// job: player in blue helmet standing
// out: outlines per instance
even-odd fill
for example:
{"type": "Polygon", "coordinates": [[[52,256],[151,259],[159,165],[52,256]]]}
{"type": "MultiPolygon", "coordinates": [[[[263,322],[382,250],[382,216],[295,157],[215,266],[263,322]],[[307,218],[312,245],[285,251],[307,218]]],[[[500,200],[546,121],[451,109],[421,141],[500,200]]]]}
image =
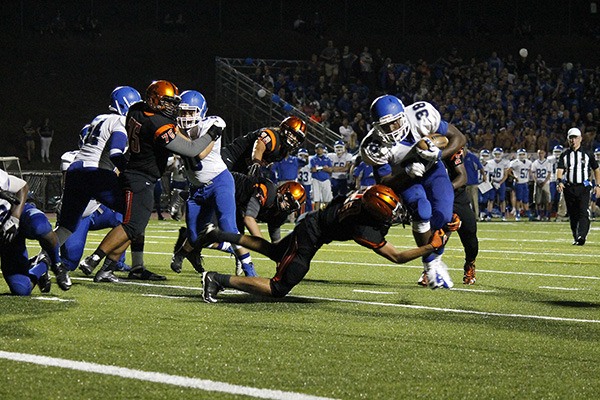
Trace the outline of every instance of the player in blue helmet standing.
{"type": "MultiPolygon", "coordinates": [[[[441,159],[450,157],[462,148],[466,142],[465,136],[452,124],[442,120],[439,112],[429,103],[420,101],[405,107],[399,98],[391,95],[384,95],[374,99],[370,110],[374,126],[360,144],[360,153],[363,161],[373,165],[379,182],[389,186],[401,196],[411,215],[413,222],[413,235],[418,245],[426,244],[434,231],[441,228],[452,221],[454,194],[451,182],[441,159]],[[442,151],[429,140],[425,150],[414,145],[423,138],[435,133],[448,137],[448,144],[442,151]],[[380,170],[388,164],[388,171],[380,170]]],[[[432,289],[453,287],[453,283],[448,274],[447,267],[441,258],[444,249],[440,249],[422,258],[424,269],[429,278],[429,285],[432,289]]]]}
{"type": "MultiPolygon", "coordinates": [[[[236,221],[236,209],[235,186],[233,177],[227,166],[221,157],[221,139],[218,138],[196,157],[182,157],[185,167],[185,173],[190,183],[190,195],[187,201],[186,226],[187,239],[176,248],[172,258],[171,269],[177,273],[181,272],[183,260],[187,258],[198,273],[203,271],[201,252],[201,248],[196,246],[199,231],[212,220],[216,212],[219,227],[227,232],[238,233],[236,221]]],[[[177,120],[179,128],[193,139],[207,135],[209,130],[214,126],[225,128],[225,121],[217,116],[202,117],[206,112],[206,102],[200,92],[189,90],[181,93],[180,115],[177,120]]],[[[234,245],[232,250],[240,262],[241,272],[236,269],[236,273],[243,273],[247,276],[256,276],[250,253],[242,247],[234,245]]]]}
{"type": "Polygon", "coordinates": [[[488,161],[485,166],[485,169],[488,180],[492,186],[488,193],[486,221],[491,221],[494,204],[498,205],[502,221],[506,221],[506,182],[508,175],[509,161],[504,158],[504,152],[502,148],[497,147],[492,150],[493,158],[488,161]]]}
{"type": "Polygon", "coordinates": [[[527,151],[523,148],[517,150],[517,159],[513,160],[509,163],[508,173],[514,177],[514,186],[516,201],[515,220],[520,222],[521,215],[523,212],[530,221],[532,219],[529,207],[529,179],[532,163],[527,157],[527,151]]]}
{"type": "Polygon", "coordinates": [[[50,223],[44,213],[36,208],[34,204],[27,202],[29,187],[25,181],[0,170],[0,261],[2,274],[9,287],[11,294],[23,296],[30,295],[33,287],[37,284],[42,292],[50,291],[50,278],[48,274],[49,267],[57,276],[64,268],[60,262],[58,240],[50,223]],[[29,259],[26,244],[26,239],[38,240],[43,251],[32,264],[29,259]]]}
{"type": "Polygon", "coordinates": [[[334,143],[334,153],[329,153],[327,156],[331,159],[332,163],[331,185],[333,198],[339,194],[345,196],[348,191],[348,177],[350,169],[352,165],[352,155],[347,152],[345,143],[341,140],[339,140],[334,143]]]}
{"type": "MultiPolygon", "coordinates": [[[[110,96],[109,113],[100,114],[93,119],[91,123],[82,130],[84,136],[81,140],[82,144],[79,152],[67,170],[65,178],[61,212],[57,219],[57,226],[55,230],[61,244],[65,243],[71,234],[76,231],[84,211],[91,199],[95,199],[109,208],[120,212],[124,210],[124,199],[115,168],[122,172],[126,164],[125,152],[128,144],[128,138],[125,126],[125,117],[131,105],[142,100],[138,90],[128,86],[121,86],[114,89],[110,96]]],[[[66,270],[56,277],[58,285],[64,290],[68,290],[72,284],[66,270]]],[[[89,274],[91,270],[81,269],[89,274]]]]}
{"type": "Polygon", "coordinates": [[[302,206],[300,214],[307,212],[312,211],[312,175],[310,171],[309,156],[309,151],[305,148],[300,148],[298,151],[299,168],[298,173],[298,182],[301,183],[305,190],[306,194],[306,203],[302,206]]]}
{"type": "Polygon", "coordinates": [[[326,146],[321,143],[316,143],[315,148],[316,154],[312,156],[309,160],[313,182],[312,184],[314,209],[317,210],[326,206],[332,200],[331,177],[332,169],[333,165],[331,160],[326,153],[326,146]]]}

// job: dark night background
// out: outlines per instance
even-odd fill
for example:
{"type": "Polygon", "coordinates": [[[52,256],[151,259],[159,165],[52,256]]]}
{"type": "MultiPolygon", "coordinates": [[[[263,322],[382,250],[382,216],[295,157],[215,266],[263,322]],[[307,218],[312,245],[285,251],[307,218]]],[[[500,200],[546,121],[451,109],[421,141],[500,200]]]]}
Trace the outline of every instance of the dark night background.
{"type": "Polygon", "coordinates": [[[551,68],[567,62],[580,63],[587,69],[600,65],[600,32],[597,13],[591,13],[593,2],[580,0],[487,2],[470,0],[452,1],[359,1],[341,0],[319,1],[310,0],[296,1],[189,1],[66,0],[49,2],[26,0],[4,0],[1,7],[0,30],[0,78],[4,92],[0,99],[0,155],[24,155],[21,128],[29,117],[37,127],[47,115],[55,126],[55,137],[51,150],[53,170],[57,168],[59,155],[76,147],[78,130],[89,120],[107,109],[110,91],[117,85],[132,85],[142,93],[153,79],[172,80],[182,90],[193,88],[204,92],[209,104],[209,113],[218,114],[219,110],[211,102],[214,97],[214,56],[241,58],[309,59],[312,53],[320,53],[330,38],[338,48],[348,44],[357,53],[365,46],[380,49],[395,62],[422,58],[431,63],[455,47],[465,60],[472,58],[485,59],[495,50],[502,57],[509,53],[517,55],[520,48],[527,48],[531,57],[541,54],[551,68]],[[175,17],[182,12],[187,25],[187,33],[172,33],[161,31],[161,24],[166,13],[175,17]],[[82,21],[89,16],[95,17],[101,25],[101,36],[74,32],[72,26],[79,17],[82,21]],[[59,12],[66,25],[65,32],[40,34],[39,30],[59,12]],[[323,31],[320,38],[312,28],[315,12],[319,12],[323,22],[323,31]],[[532,35],[514,35],[514,28],[524,23],[531,24],[532,35]],[[293,22],[300,15],[306,22],[306,32],[293,31],[293,22]]]}

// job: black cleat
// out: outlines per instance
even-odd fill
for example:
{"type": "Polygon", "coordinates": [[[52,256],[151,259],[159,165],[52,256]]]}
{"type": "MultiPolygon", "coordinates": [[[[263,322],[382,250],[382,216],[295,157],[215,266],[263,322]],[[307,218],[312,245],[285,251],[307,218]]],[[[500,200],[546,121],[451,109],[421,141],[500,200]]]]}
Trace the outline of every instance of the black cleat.
{"type": "Polygon", "coordinates": [[[71,288],[72,284],[68,271],[60,262],[55,264],[51,265],[51,269],[55,276],[57,284],[62,291],[67,291],[71,288]]]}
{"type": "Polygon", "coordinates": [[[156,274],[146,269],[142,264],[138,266],[134,266],[129,273],[128,279],[133,280],[143,280],[158,281],[162,281],[166,280],[166,276],[156,274]]]}
{"type": "Polygon", "coordinates": [[[195,270],[200,274],[201,274],[205,271],[203,267],[204,261],[203,257],[201,253],[203,248],[197,247],[189,253],[187,254],[186,258],[192,265],[195,270]]]}
{"type": "Polygon", "coordinates": [[[94,282],[98,283],[102,282],[115,283],[121,282],[121,280],[116,276],[112,270],[111,270],[102,269],[98,271],[94,277],[94,282]]]}
{"type": "Polygon", "coordinates": [[[213,224],[209,222],[198,234],[198,241],[196,245],[197,248],[202,248],[219,241],[215,236],[221,231],[213,224]]]}
{"type": "Polygon", "coordinates": [[[79,268],[86,276],[90,276],[95,268],[97,267],[101,260],[101,259],[98,255],[94,254],[92,254],[84,259],[84,260],[80,262],[79,267],[79,268]]]}
{"type": "Polygon", "coordinates": [[[179,254],[175,253],[174,255],[173,253],[172,260],[170,266],[173,271],[177,273],[181,273],[184,257],[183,257],[179,254]]]}
{"type": "Polygon", "coordinates": [[[208,303],[216,303],[217,301],[216,297],[219,291],[222,291],[224,288],[218,283],[213,279],[217,272],[204,272],[202,275],[202,283],[203,287],[202,296],[204,301],[208,303]]]}
{"type": "Polygon", "coordinates": [[[41,292],[44,293],[49,293],[51,289],[51,279],[49,274],[47,270],[46,272],[39,277],[38,282],[38,286],[41,292]]]}

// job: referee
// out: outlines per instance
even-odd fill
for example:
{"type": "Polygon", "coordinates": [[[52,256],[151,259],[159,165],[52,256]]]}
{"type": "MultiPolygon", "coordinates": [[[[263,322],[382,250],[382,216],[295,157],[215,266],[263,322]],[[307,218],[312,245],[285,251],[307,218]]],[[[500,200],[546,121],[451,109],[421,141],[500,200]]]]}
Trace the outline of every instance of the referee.
{"type": "Polygon", "coordinates": [[[574,240],[573,245],[584,246],[590,227],[590,219],[589,210],[590,192],[592,185],[590,178],[590,169],[594,174],[594,180],[596,184],[594,187],[594,193],[598,198],[600,194],[600,169],[598,163],[590,152],[582,149],[581,148],[582,137],[581,132],[578,128],[572,128],[568,130],[567,136],[569,147],[560,157],[558,161],[556,174],[557,182],[557,192],[563,193],[570,220],[570,225],[574,240]]]}

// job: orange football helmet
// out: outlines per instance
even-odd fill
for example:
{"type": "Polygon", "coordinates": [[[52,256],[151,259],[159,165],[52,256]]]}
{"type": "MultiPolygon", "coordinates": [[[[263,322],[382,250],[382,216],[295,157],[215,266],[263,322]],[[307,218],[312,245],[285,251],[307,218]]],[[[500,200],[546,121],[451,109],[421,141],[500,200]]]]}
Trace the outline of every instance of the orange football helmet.
{"type": "Polygon", "coordinates": [[[305,141],[306,123],[302,120],[295,116],[289,116],[283,120],[280,124],[280,130],[284,133],[285,137],[285,142],[290,152],[294,151],[305,141]]]}
{"type": "Polygon", "coordinates": [[[178,114],[178,106],[181,101],[178,88],[171,82],[163,80],[159,80],[151,83],[146,90],[146,102],[151,109],[164,115],[170,118],[176,118],[178,114]]]}
{"type": "MultiPolygon", "coordinates": [[[[297,182],[291,181],[285,183],[280,186],[277,190],[278,195],[286,201],[289,206],[286,210],[291,212],[299,209],[301,205],[305,202],[307,197],[306,192],[303,186],[297,182]]],[[[281,209],[281,202],[277,202],[280,206],[281,209]]]]}
{"type": "Polygon", "coordinates": [[[362,199],[362,203],[365,209],[375,218],[384,222],[391,222],[398,217],[402,209],[402,202],[392,189],[383,185],[377,184],[369,187],[365,190],[362,199]]]}

